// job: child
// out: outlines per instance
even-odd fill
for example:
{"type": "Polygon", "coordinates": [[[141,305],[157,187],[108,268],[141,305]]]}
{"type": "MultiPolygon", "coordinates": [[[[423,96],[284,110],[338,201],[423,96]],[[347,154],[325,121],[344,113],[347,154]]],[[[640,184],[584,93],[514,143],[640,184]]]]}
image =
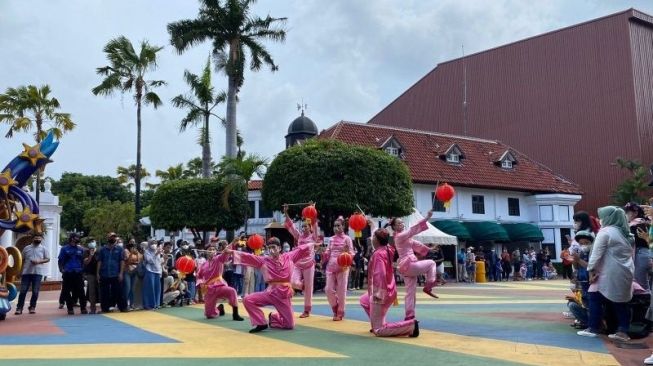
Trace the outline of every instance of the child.
{"type": "Polygon", "coordinates": [[[519,273],[521,278],[525,280],[527,275],[527,266],[526,264],[522,262],[520,266],[519,273]]]}
{"type": "Polygon", "coordinates": [[[543,268],[543,272],[545,276],[545,280],[552,280],[556,278],[557,276],[557,272],[553,264],[548,264],[550,265],[544,265],[543,268]]]}

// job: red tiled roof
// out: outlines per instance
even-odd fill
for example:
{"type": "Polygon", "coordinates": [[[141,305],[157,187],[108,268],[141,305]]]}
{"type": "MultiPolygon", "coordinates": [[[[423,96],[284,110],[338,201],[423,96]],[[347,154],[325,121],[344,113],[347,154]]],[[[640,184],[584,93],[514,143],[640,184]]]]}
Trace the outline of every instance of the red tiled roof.
{"type": "Polygon", "coordinates": [[[433,184],[444,182],[461,186],[533,192],[578,194],[582,193],[578,185],[561,176],[554,173],[548,168],[501,142],[476,138],[377,125],[341,121],[321,133],[318,138],[339,140],[346,143],[380,148],[389,138],[394,137],[403,148],[403,158],[409,169],[415,183],[433,184]],[[448,163],[439,157],[454,144],[459,147],[464,157],[459,164],[448,163]],[[512,169],[503,169],[497,162],[507,150],[511,151],[517,162],[512,169]]]}
{"type": "Polygon", "coordinates": [[[261,180],[252,180],[248,182],[248,189],[249,191],[254,190],[261,190],[263,181],[261,180]]]}

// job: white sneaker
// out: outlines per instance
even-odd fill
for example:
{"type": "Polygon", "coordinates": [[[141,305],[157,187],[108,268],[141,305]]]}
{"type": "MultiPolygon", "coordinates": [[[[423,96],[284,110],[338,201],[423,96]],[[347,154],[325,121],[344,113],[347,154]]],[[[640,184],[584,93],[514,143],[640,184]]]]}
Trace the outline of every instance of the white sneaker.
{"type": "Polygon", "coordinates": [[[652,355],[645,359],[644,362],[645,365],[653,365],[653,353],[652,355]]]}
{"type": "Polygon", "coordinates": [[[573,319],[575,318],[571,312],[570,312],[564,311],[566,312],[562,312],[562,316],[567,319],[573,319]]]}
{"type": "Polygon", "coordinates": [[[588,328],[589,329],[582,330],[577,332],[577,335],[582,336],[594,338],[598,336],[597,334],[593,332],[588,328]]]}
{"type": "Polygon", "coordinates": [[[609,338],[616,341],[621,342],[627,342],[631,340],[627,335],[624,335],[616,333],[614,334],[609,334],[608,337],[609,338]]]}

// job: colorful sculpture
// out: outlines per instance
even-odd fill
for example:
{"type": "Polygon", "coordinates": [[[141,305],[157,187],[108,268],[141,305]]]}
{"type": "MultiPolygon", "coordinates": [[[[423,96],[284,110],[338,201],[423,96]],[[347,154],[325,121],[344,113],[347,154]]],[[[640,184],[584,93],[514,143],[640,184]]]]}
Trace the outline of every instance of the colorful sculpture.
{"type": "MultiPolygon", "coordinates": [[[[7,230],[18,233],[25,233],[44,234],[44,221],[39,215],[39,208],[37,202],[23,188],[31,176],[38,170],[43,170],[46,164],[52,162],[50,158],[57,148],[59,143],[54,141],[54,135],[50,132],[43,141],[33,146],[23,144],[25,150],[14,158],[0,173],[0,236],[7,230]]],[[[4,320],[7,312],[11,311],[10,302],[16,294],[16,288],[11,281],[21,273],[22,260],[20,250],[14,246],[0,249],[0,320],[4,320]]]]}

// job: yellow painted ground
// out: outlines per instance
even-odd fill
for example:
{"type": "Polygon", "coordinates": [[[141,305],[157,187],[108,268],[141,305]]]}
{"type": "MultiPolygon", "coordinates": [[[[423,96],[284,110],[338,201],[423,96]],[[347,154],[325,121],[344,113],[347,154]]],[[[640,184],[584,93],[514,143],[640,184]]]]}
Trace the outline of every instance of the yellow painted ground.
{"type": "MultiPolygon", "coordinates": [[[[171,358],[228,358],[253,357],[308,358],[342,358],[346,356],[287,342],[211,325],[192,321],[156,312],[113,313],[106,316],[153,333],[179,341],[181,343],[164,343],[120,344],[120,357],[134,358],[138,357],[171,358]],[[232,346],[255,343],[258,347],[234,347],[232,346]],[[224,347],[215,341],[224,340],[224,347]]],[[[99,344],[67,345],[10,345],[1,347],[3,359],[54,359],[113,358],[117,357],[115,345],[99,344]]]]}

